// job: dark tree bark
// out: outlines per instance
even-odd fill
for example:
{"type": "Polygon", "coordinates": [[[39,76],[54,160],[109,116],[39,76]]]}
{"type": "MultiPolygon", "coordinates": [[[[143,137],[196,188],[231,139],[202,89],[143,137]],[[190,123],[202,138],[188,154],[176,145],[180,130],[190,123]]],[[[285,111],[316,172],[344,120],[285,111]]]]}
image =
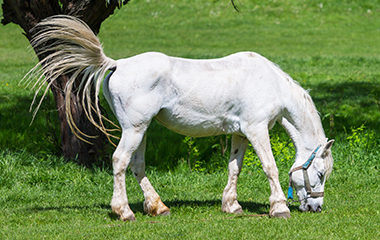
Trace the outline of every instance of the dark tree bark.
{"type": "MultiPolygon", "coordinates": [[[[3,13],[3,18],[1,22],[4,25],[11,23],[17,24],[25,31],[25,35],[30,41],[34,33],[30,31],[36,24],[45,18],[51,16],[61,14],[71,15],[79,18],[86,22],[96,35],[98,34],[102,22],[113,13],[116,7],[120,7],[118,1],[113,0],[107,5],[105,0],[10,0],[4,0],[2,5],[3,13]]],[[[90,165],[99,160],[105,152],[108,140],[96,127],[89,122],[80,103],[75,94],[70,95],[72,105],[70,106],[75,123],[81,131],[86,134],[99,137],[90,140],[94,144],[89,144],[77,139],[71,131],[66,119],[65,104],[65,94],[64,90],[69,76],[64,75],[59,77],[55,84],[50,85],[56,103],[60,124],[62,152],[63,156],[68,159],[76,159],[81,164],[90,165]]],[[[39,55],[40,61],[47,55],[39,55]]],[[[37,54],[40,49],[33,49],[37,54]]],[[[130,1],[126,0],[124,4],[130,1]]]]}

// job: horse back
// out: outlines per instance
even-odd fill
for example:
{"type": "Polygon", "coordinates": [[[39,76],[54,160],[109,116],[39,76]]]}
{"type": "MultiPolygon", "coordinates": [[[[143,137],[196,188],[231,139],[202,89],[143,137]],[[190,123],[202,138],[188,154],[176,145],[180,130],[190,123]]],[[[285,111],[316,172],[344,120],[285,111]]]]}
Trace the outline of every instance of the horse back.
{"type": "Polygon", "coordinates": [[[196,136],[204,136],[228,133],[240,133],[242,124],[251,124],[255,122],[271,121],[278,116],[282,106],[281,87],[279,80],[279,75],[274,72],[268,64],[268,60],[255,53],[243,52],[218,59],[204,60],[195,60],[171,57],[158,53],[145,53],[131,58],[119,60],[117,68],[109,82],[109,89],[116,111],[124,114],[123,119],[139,118],[135,121],[141,121],[145,118],[155,118],[165,126],[174,131],[182,134],[196,136]]]}

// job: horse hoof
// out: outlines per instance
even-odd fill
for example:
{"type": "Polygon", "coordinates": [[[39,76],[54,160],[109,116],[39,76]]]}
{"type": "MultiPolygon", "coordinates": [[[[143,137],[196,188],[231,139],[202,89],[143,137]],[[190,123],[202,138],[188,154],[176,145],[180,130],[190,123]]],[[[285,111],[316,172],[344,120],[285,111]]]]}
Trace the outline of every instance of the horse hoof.
{"type": "Polygon", "coordinates": [[[125,222],[127,221],[131,222],[136,221],[136,220],[135,216],[130,216],[132,217],[128,217],[126,218],[120,217],[121,220],[125,222]]]}
{"type": "Polygon", "coordinates": [[[128,213],[130,214],[122,214],[120,215],[120,219],[125,222],[128,221],[133,222],[131,221],[136,221],[136,219],[133,213],[133,212],[128,213]]]}
{"type": "Polygon", "coordinates": [[[233,214],[243,214],[243,212],[242,208],[239,208],[235,210],[234,209],[233,214]]]}
{"type": "Polygon", "coordinates": [[[169,209],[167,210],[166,210],[160,213],[159,215],[162,216],[169,216],[171,214],[169,209]]]}
{"type": "Polygon", "coordinates": [[[277,213],[273,214],[272,218],[273,217],[286,219],[291,218],[291,216],[289,212],[280,212],[282,213],[277,213]]]}

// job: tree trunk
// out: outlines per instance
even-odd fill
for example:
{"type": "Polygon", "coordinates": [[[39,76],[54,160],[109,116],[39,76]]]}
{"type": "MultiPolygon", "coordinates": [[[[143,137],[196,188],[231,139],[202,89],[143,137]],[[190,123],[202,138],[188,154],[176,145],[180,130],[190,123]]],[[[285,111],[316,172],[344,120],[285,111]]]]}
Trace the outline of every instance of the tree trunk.
{"type": "MultiPolygon", "coordinates": [[[[71,15],[79,18],[86,22],[93,31],[97,34],[103,21],[112,14],[118,5],[117,1],[112,1],[106,5],[106,0],[11,0],[4,0],[2,5],[3,13],[2,24],[14,23],[18,25],[25,31],[25,35],[30,41],[34,33],[30,30],[40,21],[47,17],[59,14],[71,15]]],[[[80,164],[89,165],[96,163],[105,152],[108,140],[97,128],[88,121],[79,99],[77,99],[74,89],[71,98],[71,105],[70,107],[76,126],[86,134],[99,137],[91,140],[93,144],[89,144],[77,139],[71,131],[66,119],[65,104],[65,94],[64,90],[69,76],[64,75],[59,77],[55,84],[52,84],[50,88],[54,96],[60,123],[62,153],[65,158],[70,159],[76,159],[80,164]]],[[[47,55],[41,55],[40,60],[44,58],[47,55]]],[[[34,49],[37,54],[40,49],[34,49]]]]}
{"type": "Polygon", "coordinates": [[[100,158],[104,156],[108,140],[87,118],[79,99],[77,99],[77,94],[71,94],[71,104],[70,108],[74,121],[79,129],[85,134],[99,137],[89,140],[93,143],[92,145],[79,140],[72,132],[66,119],[65,97],[66,96],[63,90],[70,77],[65,75],[56,80],[56,85],[52,84],[50,88],[53,94],[55,100],[60,124],[61,134],[61,147],[63,156],[67,159],[74,159],[81,164],[88,166],[97,162],[100,158]]]}

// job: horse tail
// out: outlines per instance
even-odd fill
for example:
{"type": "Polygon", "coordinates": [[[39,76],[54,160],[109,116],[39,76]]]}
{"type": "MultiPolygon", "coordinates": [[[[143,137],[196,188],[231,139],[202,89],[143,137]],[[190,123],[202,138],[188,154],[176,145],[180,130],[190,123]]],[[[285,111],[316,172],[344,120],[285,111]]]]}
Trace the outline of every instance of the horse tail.
{"type": "Polygon", "coordinates": [[[115,70],[117,66],[117,62],[104,54],[100,41],[86,23],[79,19],[71,16],[61,15],[57,15],[46,19],[37,24],[33,30],[37,32],[32,39],[31,44],[34,49],[38,49],[37,55],[42,56],[47,55],[24,77],[22,81],[27,78],[27,85],[34,81],[32,89],[37,89],[31,107],[32,107],[36,99],[37,94],[47,81],[47,86],[41,99],[33,114],[34,118],[50,86],[62,75],[71,75],[65,87],[65,95],[66,117],[72,131],[80,140],[90,143],[82,137],[91,138],[95,136],[89,136],[80,131],[74,122],[70,107],[71,96],[74,86],[78,87],[76,95],[81,100],[85,113],[90,121],[108,137],[113,135],[108,133],[102,122],[103,117],[99,108],[98,99],[101,83],[105,75],[108,70],[115,70]],[[91,92],[95,87],[95,101],[91,102],[91,92]],[[98,121],[94,120],[93,113],[97,115],[98,121]],[[32,79],[38,74],[39,78],[32,79]],[[47,80],[45,82],[44,75],[47,80]],[[78,95],[82,92],[82,96],[78,95]]]}

